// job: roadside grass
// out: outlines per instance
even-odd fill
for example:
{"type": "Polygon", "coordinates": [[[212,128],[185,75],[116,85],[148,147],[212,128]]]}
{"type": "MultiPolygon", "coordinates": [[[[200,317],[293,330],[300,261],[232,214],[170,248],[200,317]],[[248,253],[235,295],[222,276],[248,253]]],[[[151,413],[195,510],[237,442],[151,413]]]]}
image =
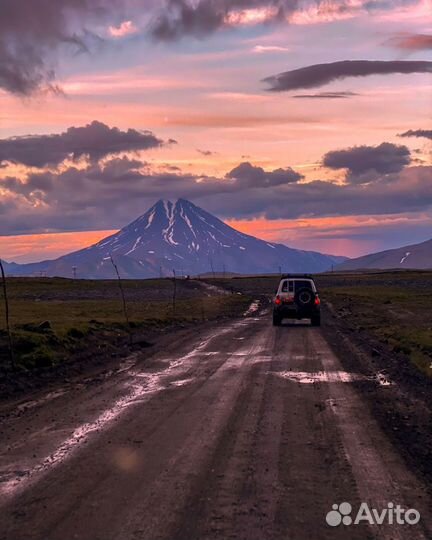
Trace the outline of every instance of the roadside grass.
{"type": "Polygon", "coordinates": [[[427,376],[432,376],[432,272],[389,272],[376,274],[336,275],[322,275],[318,279],[323,300],[331,303],[338,314],[346,320],[346,324],[369,334],[383,344],[392,352],[404,354],[411,361],[427,376]]]}
{"type": "MultiPolygon", "coordinates": [[[[123,281],[130,327],[126,323],[117,281],[77,281],[62,279],[8,279],[10,316],[15,355],[18,369],[44,368],[65,362],[77,352],[88,350],[115,352],[116,344],[125,343],[130,334],[140,341],[149,332],[177,325],[239,315],[245,311],[251,302],[247,295],[209,295],[200,284],[193,281],[177,280],[175,310],[173,303],[173,281],[168,279],[133,281],[123,281]]],[[[8,365],[7,334],[2,328],[4,323],[4,304],[0,297],[0,368],[5,369],[8,365]]]]}

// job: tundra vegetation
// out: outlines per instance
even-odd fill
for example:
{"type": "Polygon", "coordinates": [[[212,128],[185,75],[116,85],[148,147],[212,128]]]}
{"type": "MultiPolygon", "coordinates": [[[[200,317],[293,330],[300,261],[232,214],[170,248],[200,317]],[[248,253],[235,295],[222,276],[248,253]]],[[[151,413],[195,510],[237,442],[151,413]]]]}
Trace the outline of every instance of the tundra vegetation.
{"type": "MultiPolygon", "coordinates": [[[[129,327],[125,319],[123,303],[117,280],[107,281],[73,280],[53,278],[8,278],[8,290],[11,328],[17,369],[21,371],[42,368],[50,368],[73,359],[77,355],[82,358],[85,354],[91,359],[97,354],[109,357],[126,348],[129,340],[129,327]]],[[[232,294],[222,295],[215,289],[208,288],[200,281],[178,279],[176,285],[176,304],[174,312],[172,302],[174,286],[173,279],[154,280],[124,280],[122,284],[132,336],[132,344],[143,343],[144,338],[171,327],[242,314],[247,308],[251,300],[246,295],[232,294]]],[[[10,370],[10,362],[7,331],[4,325],[5,305],[0,301],[0,371],[4,374],[10,370]]]]}

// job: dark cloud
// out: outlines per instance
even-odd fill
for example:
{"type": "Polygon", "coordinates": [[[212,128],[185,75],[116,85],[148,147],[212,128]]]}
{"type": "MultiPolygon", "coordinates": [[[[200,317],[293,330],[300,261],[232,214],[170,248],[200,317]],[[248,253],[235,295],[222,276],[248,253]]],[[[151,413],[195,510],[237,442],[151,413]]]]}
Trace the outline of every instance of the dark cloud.
{"type": "Polygon", "coordinates": [[[432,167],[423,167],[407,167],[399,173],[391,175],[373,183],[361,185],[355,184],[337,184],[329,182],[317,181],[306,183],[295,183],[266,190],[250,190],[247,194],[241,193],[236,196],[224,193],[207,197],[201,196],[198,202],[202,201],[205,208],[227,218],[255,218],[259,216],[270,220],[336,216],[387,215],[432,210],[432,184],[430,180],[432,173],[432,167]]]}
{"type": "Polygon", "coordinates": [[[344,99],[354,97],[360,95],[356,93],[348,91],[341,92],[322,92],[314,94],[307,94],[293,95],[292,98],[303,99],[344,99]]]}
{"type": "Polygon", "coordinates": [[[212,156],[217,154],[218,153],[209,150],[205,150],[197,149],[196,151],[202,155],[208,157],[212,156]]]}
{"type": "Polygon", "coordinates": [[[44,172],[29,175],[24,180],[8,177],[0,181],[0,186],[4,193],[0,207],[0,227],[3,234],[33,233],[47,231],[106,229],[121,227],[143,213],[156,199],[169,196],[187,198],[224,218],[243,218],[292,219],[310,217],[387,214],[422,211],[432,209],[432,167],[407,167],[396,173],[384,174],[367,184],[347,183],[342,185],[324,181],[304,183],[293,180],[296,173],[289,168],[280,171],[264,172],[265,177],[271,176],[271,184],[264,181],[261,167],[240,165],[224,178],[205,177],[188,174],[154,171],[146,163],[124,157],[89,165],[85,170],[72,167],[60,172],[44,172]]]}
{"type": "Polygon", "coordinates": [[[332,169],[347,169],[347,181],[351,183],[363,184],[377,181],[381,179],[383,175],[387,175],[400,172],[406,166],[410,164],[411,160],[409,149],[405,146],[388,143],[383,143],[376,147],[368,146],[361,146],[340,150],[332,151],[326,154],[323,159],[323,165],[332,169]]]}
{"type": "Polygon", "coordinates": [[[22,164],[27,166],[42,167],[52,165],[57,165],[69,157],[76,159],[83,157],[96,161],[108,155],[126,151],[134,151],[145,150],[161,146],[164,143],[149,131],[139,131],[132,129],[122,131],[116,127],[111,128],[100,122],[95,121],[83,127],[71,127],[61,134],[43,135],[35,135],[0,139],[0,163],[9,162],[22,164]]]}
{"type": "Polygon", "coordinates": [[[227,178],[234,180],[237,185],[246,188],[270,187],[275,186],[298,182],[304,177],[292,169],[290,168],[282,169],[278,169],[271,171],[266,171],[260,167],[254,166],[248,162],[244,162],[235,168],[227,174],[227,178]]]}
{"type": "Polygon", "coordinates": [[[349,60],[330,63],[313,65],[302,68],[289,71],[264,79],[264,82],[270,85],[268,91],[278,92],[294,90],[306,88],[313,88],[322,86],[331,82],[349,77],[363,77],[373,75],[398,74],[425,73],[432,73],[432,62],[428,61],[410,61],[406,60],[390,61],[349,60]]]}
{"type": "Polygon", "coordinates": [[[432,35],[424,34],[403,34],[392,37],[384,43],[400,50],[411,51],[418,51],[432,49],[432,35]]]}
{"type": "MultiPolygon", "coordinates": [[[[33,0],[25,3],[15,0],[1,0],[0,13],[0,87],[10,92],[25,96],[51,85],[55,77],[55,54],[62,47],[71,48],[75,51],[85,50],[90,35],[85,27],[93,22],[99,22],[105,18],[113,4],[107,0],[33,0]]],[[[117,12],[121,16],[119,5],[125,2],[118,1],[117,12]]]]}
{"type": "Polygon", "coordinates": [[[399,135],[401,137],[414,137],[432,139],[432,130],[429,130],[420,129],[416,130],[409,130],[399,135]]]}
{"type": "Polygon", "coordinates": [[[165,0],[155,16],[150,26],[150,31],[154,39],[161,41],[171,41],[180,39],[186,36],[192,36],[198,38],[204,38],[221,29],[232,27],[239,23],[234,16],[243,10],[258,9],[265,9],[264,23],[286,21],[288,15],[295,11],[307,9],[312,5],[318,9],[322,8],[324,13],[345,14],[354,14],[366,11],[372,12],[393,10],[399,7],[413,4],[418,0],[365,0],[355,5],[348,0],[313,0],[313,2],[305,2],[301,0],[165,0]]]}
{"type": "Polygon", "coordinates": [[[195,2],[188,0],[167,0],[163,8],[155,18],[151,26],[151,33],[155,39],[163,41],[172,41],[188,35],[200,38],[205,37],[223,27],[230,26],[229,15],[233,12],[246,9],[263,8],[268,9],[268,20],[280,20],[286,14],[297,8],[298,0],[199,0],[195,2]]]}

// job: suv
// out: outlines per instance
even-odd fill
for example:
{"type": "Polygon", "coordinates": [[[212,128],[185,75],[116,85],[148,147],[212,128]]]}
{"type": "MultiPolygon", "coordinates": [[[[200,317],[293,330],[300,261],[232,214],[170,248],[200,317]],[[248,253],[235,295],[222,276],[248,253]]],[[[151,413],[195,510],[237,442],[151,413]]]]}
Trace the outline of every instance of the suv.
{"type": "Polygon", "coordinates": [[[292,318],[297,319],[310,318],[312,326],[320,326],[320,301],[316,287],[312,276],[308,275],[289,274],[291,275],[282,276],[273,303],[273,326],[280,326],[283,318],[292,318]]]}

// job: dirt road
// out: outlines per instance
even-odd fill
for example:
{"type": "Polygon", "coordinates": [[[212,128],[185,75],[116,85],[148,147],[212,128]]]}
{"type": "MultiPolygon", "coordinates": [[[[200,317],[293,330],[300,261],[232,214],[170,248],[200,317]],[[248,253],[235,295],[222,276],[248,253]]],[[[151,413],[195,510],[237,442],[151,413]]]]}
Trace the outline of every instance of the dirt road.
{"type": "MultiPolygon", "coordinates": [[[[5,404],[0,410],[0,540],[150,540],[239,539],[243,540],[300,539],[432,539],[431,500],[420,479],[414,476],[374,419],[369,406],[355,388],[355,382],[365,377],[343,369],[341,362],[328,345],[320,329],[301,324],[272,328],[268,314],[257,311],[240,320],[167,336],[150,359],[148,350],[127,359],[118,370],[83,380],[67,381],[56,390],[26,402],[5,404]],[[356,524],[331,526],[326,523],[326,514],[343,501],[351,504],[353,520],[362,501],[381,512],[391,503],[416,510],[422,515],[418,524],[356,524]]],[[[371,377],[363,382],[385,390],[390,381],[371,377]]]]}

